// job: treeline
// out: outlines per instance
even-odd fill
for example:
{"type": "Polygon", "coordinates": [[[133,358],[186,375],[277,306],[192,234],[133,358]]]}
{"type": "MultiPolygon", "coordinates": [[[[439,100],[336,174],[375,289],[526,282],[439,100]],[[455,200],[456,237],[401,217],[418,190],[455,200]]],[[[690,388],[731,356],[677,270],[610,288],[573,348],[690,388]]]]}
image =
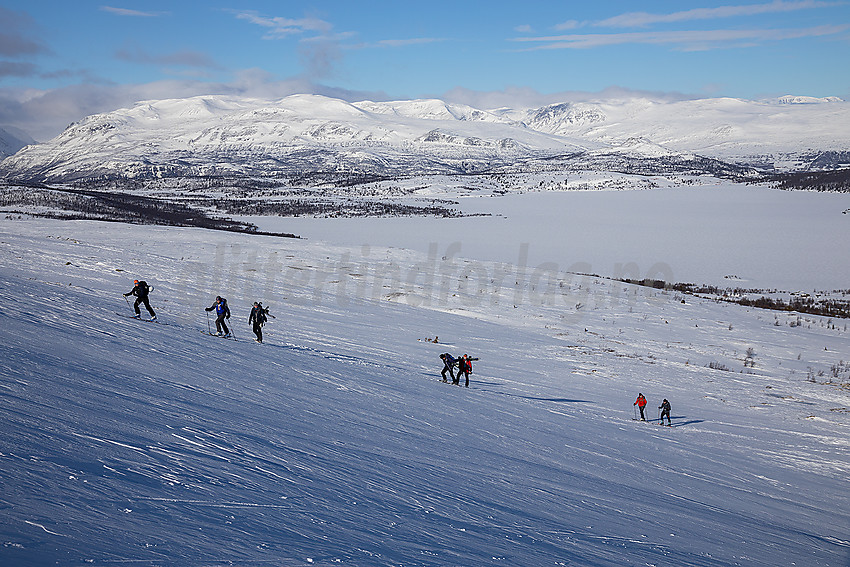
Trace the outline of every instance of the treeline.
{"type": "Polygon", "coordinates": [[[741,305],[773,310],[790,311],[825,316],[843,318],[850,318],[850,302],[832,299],[794,298],[787,302],[780,299],[775,299],[763,296],[755,299],[739,298],[734,301],[741,305]]]}
{"type": "Polygon", "coordinates": [[[846,168],[835,170],[807,172],[795,172],[773,177],[771,180],[777,188],[788,190],[802,190],[819,191],[842,192],[850,192],[850,168],[846,168]]]}
{"type": "Polygon", "coordinates": [[[226,231],[298,238],[292,234],[262,232],[253,224],[209,216],[204,212],[179,203],[144,196],[121,193],[30,185],[26,186],[16,185],[0,188],[0,205],[7,214],[25,214],[39,217],[72,220],[95,220],[153,225],[195,227],[226,231]]]}
{"type": "Polygon", "coordinates": [[[290,198],[277,200],[232,199],[220,198],[199,198],[197,199],[182,199],[181,202],[197,206],[212,207],[225,213],[234,215],[279,216],[365,217],[416,216],[460,217],[465,215],[459,210],[442,205],[433,204],[422,206],[382,200],[354,199],[320,199],[290,198]]]}
{"type": "MultiPolygon", "coordinates": [[[[620,279],[621,282],[664,290],[668,290],[693,295],[710,295],[715,297],[719,300],[744,306],[773,310],[795,312],[824,316],[842,318],[850,318],[850,300],[805,296],[793,297],[787,301],[780,298],[773,298],[763,295],[757,298],[751,298],[746,295],[766,294],[771,292],[763,290],[737,288],[733,289],[707,285],[698,285],[687,283],[668,283],[663,280],[649,279],[638,280],[628,279],[620,279]]],[[[838,290],[844,296],[850,295],[850,290],[838,290]]],[[[779,293],[775,290],[771,293],[779,293]]]]}

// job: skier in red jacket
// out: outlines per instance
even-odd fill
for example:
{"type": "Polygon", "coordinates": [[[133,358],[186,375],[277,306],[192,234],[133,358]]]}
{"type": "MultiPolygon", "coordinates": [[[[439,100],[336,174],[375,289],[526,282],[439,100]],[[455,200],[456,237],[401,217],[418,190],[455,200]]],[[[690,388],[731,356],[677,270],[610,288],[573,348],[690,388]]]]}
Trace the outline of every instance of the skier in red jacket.
{"type": "Polygon", "coordinates": [[[645,406],[647,405],[647,401],[643,394],[639,392],[637,399],[633,405],[637,405],[640,411],[640,416],[641,414],[640,421],[646,421],[644,413],[645,406]]]}

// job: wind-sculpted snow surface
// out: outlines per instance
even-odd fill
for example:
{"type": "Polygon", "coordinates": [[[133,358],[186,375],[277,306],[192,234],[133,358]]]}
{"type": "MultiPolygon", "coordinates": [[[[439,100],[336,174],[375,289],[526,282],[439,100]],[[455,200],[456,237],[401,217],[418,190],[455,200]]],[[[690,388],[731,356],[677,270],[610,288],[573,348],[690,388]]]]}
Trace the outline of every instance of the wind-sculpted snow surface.
{"type": "Polygon", "coordinates": [[[850,382],[843,365],[834,379],[827,370],[848,352],[848,331],[813,316],[803,326],[774,325],[774,314],[583,276],[563,274],[557,294],[543,297],[521,271],[482,292],[462,277],[464,260],[432,289],[414,275],[424,260],[418,253],[396,249],[373,250],[371,265],[352,263],[353,250],[326,244],[186,229],[128,226],[110,223],[0,220],[0,487],[0,562],[4,565],[148,564],[153,565],[522,565],[843,566],[850,562],[850,499],[848,495],[850,396],[838,383],[850,382]],[[140,276],[155,287],[151,298],[160,323],[131,321],[122,294],[140,276]],[[438,356],[442,351],[478,357],[469,389],[440,382],[438,356]],[[229,299],[236,342],[208,336],[205,308],[218,293],[229,299]],[[634,421],[632,403],[639,390],[650,399],[650,418],[664,396],[673,403],[673,428],[634,421]],[[272,309],[264,345],[249,341],[248,308],[258,298],[272,309]],[[755,367],[741,364],[752,353],[755,367]]]}
{"type": "MultiPolygon", "coordinates": [[[[687,160],[697,156],[736,164],[785,169],[811,167],[823,152],[849,152],[850,105],[840,100],[802,101],[791,97],[777,101],[719,99],[661,102],[644,99],[554,104],[540,108],[484,110],[437,100],[350,103],[316,95],[294,95],[276,101],[227,96],[210,96],[142,102],[133,107],[87,117],[46,143],[26,147],[2,163],[0,177],[21,181],[56,182],[114,179],[154,179],[165,177],[231,176],[297,179],[309,174],[403,176],[476,173],[520,165],[527,173],[546,169],[548,159],[583,155],[581,166],[622,171],[621,161],[659,160],[659,171],[664,169],[665,159],[687,160]]],[[[699,171],[713,174],[716,165],[699,171]]]]}

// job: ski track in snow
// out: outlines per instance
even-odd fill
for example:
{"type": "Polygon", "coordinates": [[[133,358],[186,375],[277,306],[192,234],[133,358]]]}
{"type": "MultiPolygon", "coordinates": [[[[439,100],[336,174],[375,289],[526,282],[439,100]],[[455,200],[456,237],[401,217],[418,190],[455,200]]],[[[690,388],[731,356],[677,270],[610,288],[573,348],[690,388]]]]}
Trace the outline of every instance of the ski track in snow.
{"type": "Polygon", "coordinates": [[[256,244],[316,264],[345,250],[325,244],[105,223],[0,220],[0,404],[4,429],[0,445],[0,564],[85,563],[347,565],[849,565],[850,514],[847,389],[806,381],[806,367],[827,368],[849,352],[847,333],[814,324],[809,328],[775,327],[773,313],[674,295],[593,278],[583,280],[600,300],[577,318],[564,320],[565,304],[508,306],[514,289],[505,289],[502,303],[411,307],[403,302],[417,290],[402,288],[392,301],[352,298],[342,306],[329,282],[319,296],[307,283],[277,280],[269,298],[247,270],[215,265],[215,244],[226,243],[248,258],[256,244]],[[136,276],[156,286],[150,300],[163,324],[143,323],[117,315],[136,276]],[[441,383],[439,352],[478,356],[469,389],[441,383]],[[206,337],[207,308],[217,293],[229,299],[237,342],[206,337]],[[631,406],[638,391],[647,394],[649,419],[663,396],[672,401],[674,428],[634,421],[631,406]],[[252,343],[246,315],[256,297],[272,308],[264,345],[252,343]],[[741,373],[743,353],[751,345],[759,352],[753,374],[741,373]],[[456,347],[421,341],[437,334],[456,347]],[[711,370],[709,362],[723,362],[735,371],[711,370]]]}

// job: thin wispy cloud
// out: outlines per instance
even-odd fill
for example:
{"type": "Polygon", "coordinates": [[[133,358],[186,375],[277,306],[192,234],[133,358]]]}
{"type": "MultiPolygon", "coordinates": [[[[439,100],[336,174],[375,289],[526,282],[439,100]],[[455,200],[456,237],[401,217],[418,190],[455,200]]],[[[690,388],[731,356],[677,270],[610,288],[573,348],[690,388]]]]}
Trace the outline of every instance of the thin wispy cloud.
{"type": "Polygon", "coordinates": [[[306,17],[308,18],[293,19],[281,17],[267,17],[252,11],[236,12],[236,18],[248,22],[266,29],[263,39],[275,40],[295,35],[313,34],[326,35],[332,31],[333,25],[326,21],[316,18],[306,17]]]}
{"type": "Polygon", "coordinates": [[[554,28],[559,31],[569,30],[576,29],[582,26],[582,23],[576,20],[569,20],[555,25],[554,28]]]}
{"type": "Polygon", "coordinates": [[[103,11],[111,13],[115,15],[133,17],[157,17],[163,15],[163,12],[147,12],[130,9],[120,8],[109,6],[102,6],[99,8],[103,11]]]}
{"type": "Polygon", "coordinates": [[[594,26],[603,27],[644,27],[655,24],[674,23],[688,21],[726,18],[788,12],[838,6],[846,4],[845,2],[829,2],[814,0],[788,1],[777,0],[768,3],[745,5],[732,5],[713,8],[699,8],[665,14],[656,14],[644,12],[632,12],[623,14],[594,23],[594,26]]]}
{"type": "Polygon", "coordinates": [[[837,35],[850,29],[850,25],[826,25],[801,29],[709,30],[634,32],[613,34],[577,34],[531,38],[516,38],[512,41],[529,43],[534,42],[542,44],[528,49],[530,50],[559,49],[586,49],[617,45],[636,44],[673,45],[679,50],[688,51],[706,50],[759,45],[765,42],[837,35]]]}

